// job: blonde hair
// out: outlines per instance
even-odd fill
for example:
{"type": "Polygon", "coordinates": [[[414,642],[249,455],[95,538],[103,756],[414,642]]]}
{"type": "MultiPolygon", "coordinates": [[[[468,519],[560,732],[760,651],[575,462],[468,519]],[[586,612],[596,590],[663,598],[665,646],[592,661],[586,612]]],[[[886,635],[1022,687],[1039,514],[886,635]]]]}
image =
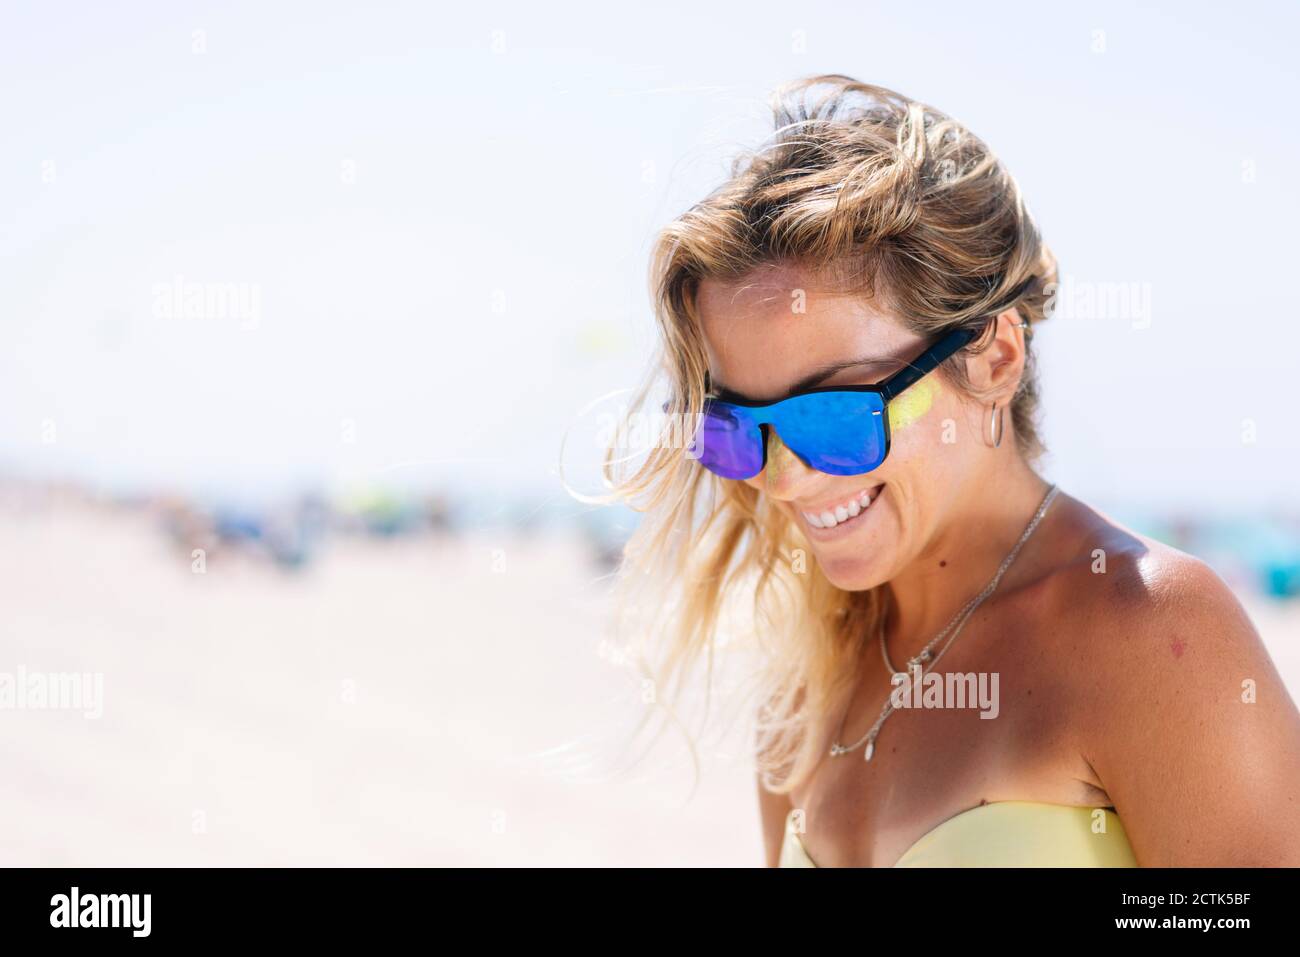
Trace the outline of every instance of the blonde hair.
{"type": "MultiPolygon", "coordinates": [[[[776,132],[765,145],[738,158],[723,185],[662,229],[652,256],[652,292],[662,342],[653,375],[642,387],[632,408],[643,407],[656,381],[666,376],[671,392],[669,411],[693,422],[703,403],[707,362],[694,301],[701,279],[739,280],[761,266],[785,265],[808,271],[843,290],[878,300],[912,330],[931,336],[960,326],[992,332],[988,318],[1014,306],[1024,322],[1040,322],[1057,269],[1009,173],[982,142],[954,120],[901,94],[838,74],[793,81],[772,96],[776,132]]],[[[884,622],[885,589],[849,592],[834,587],[813,563],[798,567],[803,538],[789,520],[753,487],[714,476],[669,442],[659,445],[635,468],[618,468],[611,449],[604,472],[616,495],[645,516],[625,549],[619,579],[625,606],[633,608],[657,702],[669,706],[700,659],[707,659],[710,682],[718,637],[742,621],[760,655],[756,761],[767,789],[780,793],[798,786],[822,755],[812,725],[846,692],[884,622]],[[742,615],[728,601],[752,593],[753,603],[742,615]]],[[[1020,450],[1030,460],[1042,451],[1035,420],[1038,399],[1031,353],[1009,410],[1020,450]]],[[[951,381],[966,387],[959,361],[965,351],[941,367],[951,381]]],[[[982,336],[967,351],[983,348],[982,336]]]]}

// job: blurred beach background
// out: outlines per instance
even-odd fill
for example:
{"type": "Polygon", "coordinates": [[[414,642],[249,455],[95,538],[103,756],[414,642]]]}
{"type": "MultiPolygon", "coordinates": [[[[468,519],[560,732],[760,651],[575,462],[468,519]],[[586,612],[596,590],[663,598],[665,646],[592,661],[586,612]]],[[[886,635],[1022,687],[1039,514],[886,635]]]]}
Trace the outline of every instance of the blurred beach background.
{"type": "Polygon", "coordinates": [[[967,123],[1009,162],[1063,267],[1063,307],[1038,332],[1049,478],[1133,528],[1205,558],[1249,609],[1293,695],[1300,696],[1300,437],[1295,421],[1300,328],[1271,276],[1290,274],[1300,134],[1288,117],[1296,88],[1294,9],[1244,3],[1227,19],[1213,6],[1090,4],[1073,12],[1026,4],[905,8],[826,4],[666,5],[624,15],[599,7],[373,5],[140,3],[104,8],[58,3],[0,8],[0,211],[0,671],[101,675],[101,714],[33,707],[0,709],[0,864],[71,865],[756,865],[762,862],[754,779],[742,724],[701,741],[699,777],[680,735],[666,735],[632,773],[613,773],[620,745],[647,705],[611,629],[610,578],[636,514],[575,501],[561,482],[598,494],[598,432],[646,369],[655,342],[644,277],[655,230],[719,182],[730,156],[766,134],[765,93],[793,76],[840,71],[929,100],[967,123]]]}

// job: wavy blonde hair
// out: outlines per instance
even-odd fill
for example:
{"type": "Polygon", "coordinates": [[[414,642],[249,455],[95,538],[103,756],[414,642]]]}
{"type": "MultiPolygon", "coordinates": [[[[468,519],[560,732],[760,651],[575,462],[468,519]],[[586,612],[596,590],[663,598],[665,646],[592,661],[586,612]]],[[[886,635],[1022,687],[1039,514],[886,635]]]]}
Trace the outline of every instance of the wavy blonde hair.
{"type": "MultiPolygon", "coordinates": [[[[796,80],[772,94],[775,132],[763,146],[737,158],[725,183],[662,229],[652,255],[652,291],[661,341],[653,372],[630,407],[638,412],[664,377],[670,390],[669,411],[694,423],[703,403],[707,362],[694,300],[702,279],[740,280],[759,267],[790,264],[840,289],[882,302],[909,328],[930,337],[961,326],[992,334],[991,316],[1014,306],[1029,324],[1041,321],[1057,268],[1022,200],[1016,182],[983,142],[948,116],[898,93],[836,74],[796,80]]],[[[802,534],[764,495],[744,483],[719,479],[666,440],[634,466],[621,465],[611,448],[603,469],[616,497],[644,514],[625,550],[618,578],[625,608],[634,609],[639,659],[660,703],[669,707],[703,657],[712,683],[715,650],[729,631],[742,630],[759,652],[756,760],[766,788],[781,794],[798,786],[822,756],[813,726],[851,687],[865,653],[878,638],[888,603],[884,586],[853,593],[834,587],[814,564],[800,568],[802,534]],[[752,594],[752,606],[733,603],[752,594]]],[[[1035,419],[1038,399],[1031,351],[1010,411],[1020,451],[1032,461],[1042,450],[1035,419]]],[[[941,368],[941,374],[966,389],[960,358],[988,344],[983,335],[941,368]]]]}

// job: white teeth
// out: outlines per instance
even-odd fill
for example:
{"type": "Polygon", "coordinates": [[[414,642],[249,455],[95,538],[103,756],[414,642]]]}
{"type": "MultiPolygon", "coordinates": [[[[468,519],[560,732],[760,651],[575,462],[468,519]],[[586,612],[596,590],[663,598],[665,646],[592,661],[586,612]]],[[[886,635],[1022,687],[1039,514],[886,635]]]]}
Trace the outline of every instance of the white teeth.
{"type": "Polygon", "coordinates": [[[868,492],[863,491],[857,499],[850,500],[846,503],[818,513],[808,512],[802,513],[807,522],[815,528],[831,528],[857,516],[871,504],[872,500],[868,492]]]}

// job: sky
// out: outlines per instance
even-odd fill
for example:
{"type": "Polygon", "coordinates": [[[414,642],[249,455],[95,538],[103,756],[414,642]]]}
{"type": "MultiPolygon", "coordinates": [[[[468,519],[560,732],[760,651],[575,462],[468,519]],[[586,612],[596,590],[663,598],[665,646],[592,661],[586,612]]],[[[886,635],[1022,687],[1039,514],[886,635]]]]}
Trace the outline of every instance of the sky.
{"type": "MultiPolygon", "coordinates": [[[[621,10],[602,4],[252,3],[20,4],[0,3],[0,339],[0,473],[76,480],[119,488],[270,497],[303,487],[444,486],[486,496],[563,496],[556,473],[561,438],[595,399],[637,385],[655,346],[646,267],[656,231],[720,182],[733,155],[767,135],[767,92],[793,77],[835,71],[897,89],[954,115],[987,141],[1013,171],[1060,265],[1069,297],[1038,334],[1048,475],[1073,494],[1106,505],[1226,512],[1300,508],[1296,385],[1300,377],[1300,324],[1286,287],[1294,257],[1300,157],[1293,42],[1300,19],[1293,4],[1167,4],[1138,12],[1125,4],[652,4],[621,10]]],[[[567,468],[580,486],[594,458],[582,441],[567,468]]]]}

